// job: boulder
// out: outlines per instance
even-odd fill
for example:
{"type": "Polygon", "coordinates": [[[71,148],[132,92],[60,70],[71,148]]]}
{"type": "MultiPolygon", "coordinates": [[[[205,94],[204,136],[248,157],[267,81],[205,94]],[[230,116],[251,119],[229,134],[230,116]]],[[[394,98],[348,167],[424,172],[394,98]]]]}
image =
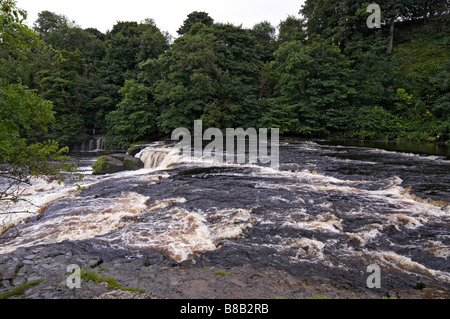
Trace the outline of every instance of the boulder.
{"type": "Polygon", "coordinates": [[[138,159],[126,154],[113,154],[109,155],[102,156],[91,166],[94,170],[93,175],[103,175],[116,173],[129,170],[136,170],[144,168],[144,163],[138,159]]]}
{"type": "Polygon", "coordinates": [[[118,154],[113,154],[109,155],[109,156],[119,160],[123,162],[125,158],[128,155],[124,153],[116,153],[118,154]]]}
{"type": "Polygon", "coordinates": [[[127,170],[136,170],[143,169],[144,167],[144,163],[139,159],[135,157],[128,155],[127,154],[124,158],[123,162],[127,170]]]}

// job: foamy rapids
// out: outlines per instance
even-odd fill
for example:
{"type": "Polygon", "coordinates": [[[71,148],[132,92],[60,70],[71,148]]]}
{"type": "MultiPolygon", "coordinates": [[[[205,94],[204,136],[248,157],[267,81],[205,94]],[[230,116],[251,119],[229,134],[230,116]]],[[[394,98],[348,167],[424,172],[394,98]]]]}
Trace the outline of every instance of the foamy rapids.
{"type": "MultiPolygon", "coordinates": [[[[139,255],[147,251],[163,251],[178,262],[187,260],[199,253],[212,252],[222,248],[225,242],[230,245],[266,248],[291,263],[317,263],[330,268],[347,268],[354,259],[374,261],[387,268],[437,279],[450,284],[450,276],[448,272],[450,209],[449,203],[425,200],[415,196],[402,186],[403,180],[395,175],[381,181],[372,179],[348,180],[330,176],[306,169],[289,171],[286,167],[295,167],[297,163],[292,163],[279,170],[253,165],[222,164],[197,158],[188,158],[161,144],[153,144],[136,155],[146,164],[143,170],[93,177],[91,167],[80,167],[86,177],[81,183],[88,191],[78,191],[73,184],[59,184],[41,179],[37,180],[23,192],[26,200],[15,205],[1,206],[0,254],[12,252],[18,248],[59,243],[66,241],[94,240],[106,247],[128,250],[139,255]],[[241,187],[255,199],[248,198],[243,202],[226,199],[219,204],[220,198],[231,194],[236,197],[242,194],[241,187]],[[434,268],[432,263],[426,263],[428,257],[445,266],[434,268]],[[172,180],[179,182],[176,187],[169,184],[172,180]],[[377,183],[383,186],[369,187],[377,183]],[[14,214],[18,211],[27,213],[14,214]]],[[[311,142],[300,145],[311,150],[319,147],[311,142]]],[[[373,165],[371,161],[357,164],[354,160],[350,164],[373,165]]]]}

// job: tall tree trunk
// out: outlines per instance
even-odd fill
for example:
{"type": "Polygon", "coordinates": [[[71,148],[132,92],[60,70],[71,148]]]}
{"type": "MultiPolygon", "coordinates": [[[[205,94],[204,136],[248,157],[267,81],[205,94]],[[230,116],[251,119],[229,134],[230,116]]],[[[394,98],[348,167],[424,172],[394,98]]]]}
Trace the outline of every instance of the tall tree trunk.
{"type": "Polygon", "coordinates": [[[388,45],[387,49],[387,53],[390,54],[392,53],[394,45],[394,35],[395,19],[397,18],[393,17],[391,21],[390,28],[390,36],[388,45]]]}

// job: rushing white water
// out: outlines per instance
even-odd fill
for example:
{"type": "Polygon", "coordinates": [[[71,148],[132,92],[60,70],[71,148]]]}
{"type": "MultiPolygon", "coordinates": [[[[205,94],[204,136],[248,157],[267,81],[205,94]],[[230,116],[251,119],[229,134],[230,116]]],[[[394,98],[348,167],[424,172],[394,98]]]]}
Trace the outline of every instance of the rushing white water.
{"type": "Polygon", "coordinates": [[[67,187],[63,184],[60,184],[55,181],[50,181],[40,178],[33,178],[31,181],[31,186],[24,187],[21,193],[22,199],[16,203],[5,201],[0,202],[0,234],[11,226],[18,224],[30,217],[32,217],[38,214],[50,203],[62,197],[70,197],[75,190],[75,187],[67,187]]]}
{"type": "Polygon", "coordinates": [[[159,150],[156,150],[152,148],[147,148],[142,151],[135,156],[140,159],[144,164],[146,169],[165,169],[169,167],[169,165],[181,162],[182,158],[179,156],[177,156],[177,150],[172,151],[163,149],[159,150]]]}
{"type": "MultiPolygon", "coordinates": [[[[195,212],[180,208],[174,207],[162,213],[156,214],[148,219],[147,222],[135,224],[104,237],[103,239],[120,248],[139,250],[162,250],[178,261],[186,260],[189,256],[196,253],[214,250],[218,248],[217,243],[223,239],[230,239],[239,237],[245,229],[251,228],[252,224],[251,216],[248,210],[229,210],[219,211],[214,214],[215,221],[214,225],[207,221],[207,213],[200,211],[195,212]]],[[[170,200],[171,204],[181,201],[180,199],[170,200]]],[[[161,203],[156,203],[156,207],[161,207],[161,203]]],[[[153,206],[150,210],[157,209],[153,206]]]]}
{"type": "MultiPolygon", "coordinates": [[[[177,261],[184,261],[200,253],[218,251],[226,240],[239,247],[245,244],[248,250],[270,248],[280,261],[286,256],[287,262],[317,264],[338,269],[351,267],[350,259],[376,260],[390,269],[432,277],[450,284],[450,274],[444,269],[450,255],[448,227],[450,223],[450,207],[448,203],[421,199],[403,185],[404,179],[394,175],[379,179],[369,178],[363,174],[352,177],[333,176],[307,169],[293,152],[296,162],[287,163],[288,170],[278,170],[249,164],[245,165],[229,164],[181,156],[178,151],[155,143],[135,155],[146,164],[143,170],[93,177],[89,166],[79,167],[86,177],[80,184],[86,191],[78,191],[75,185],[36,180],[23,192],[27,202],[2,208],[5,230],[13,224],[18,225],[18,235],[6,240],[0,245],[0,254],[11,252],[20,247],[59,243],[66,241],[93,240],[109,247],[124,249],[132,252],[163,251],[177,261]],[[13,217],[12,211],[28,211],[26,215],[13,217]],[[434,258],[432,263],[426,264],[427,258],[434,258]],[[26,217],[36,217],[27,223],[26,217]]],[[[379,165],[372,159],[362,161],[358,159],[327,161],[332,152],[328,149],[324,156],[314,158],[318,167],[324,161],[333,165],[364,165],[370,167],[379,165]]],[[[308,142],[292,148],[303,152],[323,152],[318,144],[308,142]]],[[[423,160],[421,157],[401,154],[397,156],[428,163],[434,161],[441,165],[448,165],[440,158],[423,160]]],[[[337,148],[339,156],[349,151],[337,148]]]]}
{"type": "MultiPolygon", "coordinates": [[[[77,205],[75,203],[66,207],[58,212],[59,216],[30,225],[22,230],[19,236],[11,240],[7,247],[3,247],[0,252],[4,253],[13,251],[19,247],[27,247],[36,245],[57,243],[69,240],[83,240],[110,233],[112,231],[123,228],[127,225],[123,218],[137,215],[143,212],[147,206],[145,204],[148,199],[138,194],[132,193],[128,194],[123,194],[120,198],[110,199],[99,199],[90,201],[84,205],[77,205]]],[[[65,202],[77,201],[76,198],[67,199],[66,197],[65,202]]]]}

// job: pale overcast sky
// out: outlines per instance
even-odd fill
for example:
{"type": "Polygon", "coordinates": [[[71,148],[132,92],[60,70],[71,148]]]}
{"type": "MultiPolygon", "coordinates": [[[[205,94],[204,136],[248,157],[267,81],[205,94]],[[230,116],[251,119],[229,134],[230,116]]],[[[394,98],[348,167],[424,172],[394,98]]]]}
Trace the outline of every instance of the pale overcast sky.
{"type": "Polygon", "coordinates": [[[69,0],[17,0],[18,7],[28,11],[27,25],[32,26],[37,17],[39,12],[46,10],[59,14],[65,15],[83,28],[93,27],[103,32],[110,30],[117,21],[135,21],[139,22],[147,18],[154,19],[161,31],[168,31],[172,36],[177,36],[176,32],[186,18],[188,14],[194,11],[207,11],[216,22],[228,22],[250,28],[262,21],[267,20],[276,26],[289,15],[297,16],[304,1],[300,0],[171,0],[159,0],[155,1],[149,0],[69,0]]]}

